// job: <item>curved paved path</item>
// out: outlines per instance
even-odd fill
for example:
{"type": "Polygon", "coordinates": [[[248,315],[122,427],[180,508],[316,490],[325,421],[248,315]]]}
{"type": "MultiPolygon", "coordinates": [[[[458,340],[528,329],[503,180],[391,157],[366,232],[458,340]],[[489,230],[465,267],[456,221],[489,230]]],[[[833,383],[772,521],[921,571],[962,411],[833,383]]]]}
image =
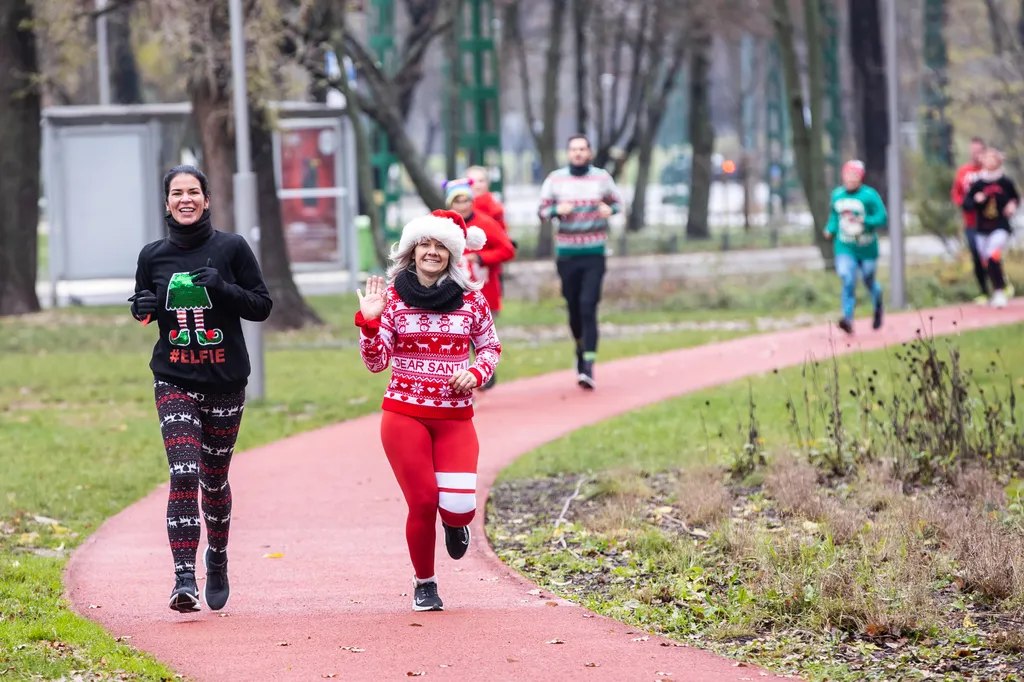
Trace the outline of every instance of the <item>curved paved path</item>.
{"type": "MultiPolygon", "coordinates": [[[[225,612],[181,616],[164,607],[170,587],[170,559],[163,528],[166,486],[108,520],[73,556],[67,569],[67,590],[75,609],[191,678],[205,680],[317,680],[333,675],[345,680],[396,680],[423,671],[427,680],[681,680],[717,682],[775,678],[693,648],[675,647],[657,637],[635,641],[645,634],[548,595],[530,595],[533,585],[500,563],[485,541],[482,513],[474,524],[474,546],[462,562],[449,561],[439,536],[438,573],[447,612],[415,615],[410,608],[410,568],[404,541],[404,503],[379,445],[378,414],[298,436],[245,453],[233,464],[232,483],[236,491],[231,542],[233,596],[225,612]],[[268,553],[283,553],[282,559],[261,558],[268,553]]],[[[840,354],[911,340],[919,328],[930,325],[936,335],[1024,320],[1024,300],[1004,310],[964,307],[890,316],[885,330],[875,333],[861,322],[856,340],[834,339],[827,327],[806,328],[599,365],[599,391],[582,394],[567,371],[505,384],[479,400],[477,424],[483,447],[479,500],[483,501],[497,473],[517,456],[580,427],[669,397],[829,354],[835,340],[840,354]]]]}

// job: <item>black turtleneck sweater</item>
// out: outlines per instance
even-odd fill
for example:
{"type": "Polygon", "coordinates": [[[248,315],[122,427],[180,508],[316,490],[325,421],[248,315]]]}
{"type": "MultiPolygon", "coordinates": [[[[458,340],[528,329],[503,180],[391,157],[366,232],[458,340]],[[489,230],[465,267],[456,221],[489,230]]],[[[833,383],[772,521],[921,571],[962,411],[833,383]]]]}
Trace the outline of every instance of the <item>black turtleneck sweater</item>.
{"type": "Polygon", "coordinates": [[[156,378],[192,391],[211,393],[237,392],[246,386],[250,372],[250,363],[240,324],[242,319],[260,322],[266,320],[271,312],[272,302],[254,254],[242,236],[213,230],[207,210],[196,225],[182,226],[167,217],[169,237],[144,246],[138,257],[135,291],[149,290],[157,296],[157,312],[154,316],[159,328],[159,337],[154,348],[150,366],[156,378]],[[188,273],[209,265],[218,271],[222,282],[215,289],[194,286],[188,273]]]}

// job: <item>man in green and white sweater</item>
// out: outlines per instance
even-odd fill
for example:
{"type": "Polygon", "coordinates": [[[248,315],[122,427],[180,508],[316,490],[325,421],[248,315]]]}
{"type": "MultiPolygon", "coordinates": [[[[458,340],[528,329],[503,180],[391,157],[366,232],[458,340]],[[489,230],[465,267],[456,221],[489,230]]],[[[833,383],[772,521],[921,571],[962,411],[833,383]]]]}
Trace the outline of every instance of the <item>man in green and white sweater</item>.
{"type": "Polygon", "coordinates": [[[856,159],[845,163],[842,170],[842,185],[834,190],[831,197],[829,222],[824,230],[826,238],[834,240],[835,268],[842,284],[841,303],[843,315],[837,325],[848,334],[852,334],[855,304],[855,292],[858,275],[863,279],[865,287],[871,296],[873,307],[873,328],[877,330],[882,326],[883,318],[882,288],[876,277],[879,254],[878,230],[887,224],[887,211],[877,191],[863,182],[865,171],[864,164],[856,159]]]}
{"type": "Polygon", "coordinates": [[[608,237],[608,217],[623,210],[616,183],[608,172],[590,165],[593,155],[588,139],[580,134],[569,139],[568,147],[569,166],[553,171],[545,180],[541,189],[541,202],[539,214],[542,219],[557,219],[556,248],[556,261],[563,294],[568,306],[569,324],[576,343],[576,364],[578,384],[585,389],[595,388],[594,371],[598,341],[597,309],[601,296],[608,237]]]}

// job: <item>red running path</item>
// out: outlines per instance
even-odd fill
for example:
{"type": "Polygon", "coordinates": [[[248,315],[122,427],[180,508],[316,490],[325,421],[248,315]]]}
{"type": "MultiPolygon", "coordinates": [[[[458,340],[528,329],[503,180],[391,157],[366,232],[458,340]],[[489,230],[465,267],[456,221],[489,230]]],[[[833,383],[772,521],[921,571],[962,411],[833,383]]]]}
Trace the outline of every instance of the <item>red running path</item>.
{"type": "MultiPolygon", "coordinates": [[[[320,680],[331,674],[345,680],[396,680],[421,671],[428,680],[679,680],[719,682],[776,678],[694,648],[681,647],[639,631],[559,599],[529,594],[536,587],[500,562],[485,541],[482,513],[474,524],[473,546],[463,561],[449,561],[439,533],[438,576],[446,612],[418,614],[411,611],[411,571],[404,541],[404,503],[379,444],[378,413],[268,445],[236,457],[231,475],[235,496],[231,543],[232,597],[225,611],[181,616],[164,606],[172,584],[171,562],[163,527],[166,485],[107,521],[72,555],[65,580],[73,608],[194,680],[320,680]],[[261,558],[270,553],[284,554],[280,559],[261,558]]],[[[922,327],[938,334],[1024,321],[1024,300],[1002,310],[968,307],[891,315],[880,333],[861,323],[853,340],[836,338],[827,327],[807,328],[600,364],[597,392],[581,393],[568,371],[500,385],[480,399],[476,422],[482,445],[479,500],[483,501],[498,472],[518,456],[582,426],[685,393],[829,354],[871,349],[911,340],[922,327]]]]}

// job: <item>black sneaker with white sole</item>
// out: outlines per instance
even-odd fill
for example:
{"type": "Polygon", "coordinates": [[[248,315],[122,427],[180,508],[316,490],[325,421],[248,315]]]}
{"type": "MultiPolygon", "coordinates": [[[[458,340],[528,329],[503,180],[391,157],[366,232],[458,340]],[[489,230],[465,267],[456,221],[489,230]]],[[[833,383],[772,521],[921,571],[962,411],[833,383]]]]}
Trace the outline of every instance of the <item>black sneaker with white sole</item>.
{"type": "Polygon", "coordinates": [[[442,522],[445,534],[445,544],[450,557],[456,560],[461,559],[466,553],[469,547],[471,539],[471,532],[469,527],[452,527],[442,522]]]}
{"type": "Polygon", "coordinates": [[[439,611],[443,610],[443,603],[438,594],[437,584],[434,580],[429,582],[419,583],[415,585],[413,605],[414,611],[439,611]]]}
{"type": "Polygon", "coordinates": [[[176,576],[175,586],[171,594],[169,601],[169,608],[182,613],[191,613],[200,611],[200,603],[196,580],[194,572],[178,572],[176,576]]]}
{"type": "Polygon", "coordinates": [[[206,568],[206,582],[204,590],[204,596],[207,606],[213,610],[221,610],[226,604],[230,593],[227,570],[227,553],[214,553],[211,548],[207,547],[204,554],[204,564],[206,568]]]}
{"type": "Polygon", "coordinates": [[[594,377],[594,365],[593,361],[583,360],[580,367],[577,380],[580,387],[587,390],[592,390],[597,386],[594,377]]]}

